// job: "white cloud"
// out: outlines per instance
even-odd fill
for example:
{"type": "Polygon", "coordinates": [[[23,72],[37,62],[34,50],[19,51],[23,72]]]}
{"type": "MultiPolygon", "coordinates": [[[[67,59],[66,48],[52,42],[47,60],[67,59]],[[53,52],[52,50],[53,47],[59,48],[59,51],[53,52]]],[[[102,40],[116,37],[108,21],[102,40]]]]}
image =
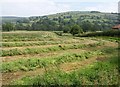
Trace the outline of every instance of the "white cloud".
{"type": "Polygon", "coordinates": [[[94,11],[108,12],[118,12],[118,3],[101,3],[101,4],[94,6],[89,6],[85,8],[85,10],[94,11]]]}
{"type": "Polygon", "coordinates": [[[39,16],[41,15],[54,14],[52,13],[61,12],[68,11],[70,10],[70,6],[66,4],[61,4],[53,2],[55,1],[47,0],[17,0],[19,1],[15,0],[2,0],[2,15],[7,15],[22,16],[29,16],[36,15],[34,16],[39,15],[39,16]]]}
{"type": "Polygon", "coordinates": [[[22,16],[38,16],[50,14],[54,14],[55,13],[68,11],[73,10],[96,10],[104,12],[117,12],[117,2],[120,0],[0,0],[0,2],[2,5],[2,15],[7,15],[22,16]],[[75,3],[74,5],[69,4],[73,2],[87,2],[85,3],[94,2],[92,3],[97,2],[104,2],[106,3],[92,6],[88,4],[88,6],[82,6],[81,4],[77,7],[75,3]],[[63,3],[59,3],[59,2],[63,2],[63,3]],[[82,9],[77,8],[80,7],[82,9]],[[67,3],[64,3],[65,1],[67,3]],[[76,9],[73,8],[75,8],[76,6],[76,9]]]}
{"type": "Polygon", "coordinates": [[[1,0],[0,2],[3,3],[19,3],[32,2],[45,2],[49,0],[1,0]]]}
{"type": "Polygon", "coordinates": [[[118,2],[120,0],[53,0],[51,1],[60,2],[118,2]]]}

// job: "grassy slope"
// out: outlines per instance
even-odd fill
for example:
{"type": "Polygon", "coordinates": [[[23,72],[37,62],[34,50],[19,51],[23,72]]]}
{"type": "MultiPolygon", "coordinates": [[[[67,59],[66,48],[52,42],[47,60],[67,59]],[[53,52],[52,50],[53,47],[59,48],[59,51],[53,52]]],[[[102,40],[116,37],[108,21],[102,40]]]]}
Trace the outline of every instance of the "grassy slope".
{"type": "MultiPolygon", "coordinates": [[[[26,59],[20,59],[16,56],[12,56],[14,55],[8,56],[2,58],[10,58],[12,59],[16,57],[16,60],[12,60],[8,62],[3,62],[3,66],[2,70],[3,74],[3,81],[4,85],[5,83],[9,84],[14,79],[15,81],[11,84],[20,84],[18,85],[27,84],[36,85],[41,84],[45,85],[54,84],[66,85],[75,84],[83,84],[81,85],[88,84],[113,84],[111,85],[118,83],[117,74],[118,76],[117,57],[118,59],[117,52],[117,43],[108,41],[108,39],[103,37],[100,39],[101,38],[95,38],[91,37],[85,38],[69,36],[61,36],[63,37],[58,36],[52,32],[18,32],[12,32],[6,33],[8,32],[4,33],[3,34],[3,41],[7,41],[5,42],[8,43],[11,41],[14,41],[11,43],[16,43],[16,39],[15,41],[14,38],[17,38],[17,42],[19,42],[26,37],[27,39],[21,42],[30,42],[29,41],[29,39],[33,40],[35,40],[30,38],[36,38],[36,42],[37,41],[42,38],[42,40],[47,40],[51,39],[52,42],[61,40],[59,41],[62,43],[56,43],[57,47],[58,48],[51,47],[42,49],[42,50],[46,50],[47,48],[47,52],[39,52],[41,54],[46,55],[46,58],[42,57],[39,55],[36,57],[33,56],[36,55],[35,51],[31,57],[32,58],[26,59]],[[79,45],[75,45],[75,44],[70,42],[70,45],[64,46],[59,44],[67,44],[63,42],[65,41],[67,40],[72,41],[70,40],[78,41],[76,40],[81,41],[76,43],[79,45]],[[55,56],[47,56],[49,50],[52,53],[57,52],[59,53],[55,56]],[[95,42],[95,44],[92,43],[92,44],[84,46],[82,44],[87,41],[87,43],[91,42],[95,42]],[[62,49],[64,53],[60,55],[58,55],[61,50],[62,53],[62,49]],[[42,75],[38,74],[42,72],[43,73],[42,75]],[[56,78],[53,78],[53,74],[54,76],[56,78]],[[67,50],[71,49],[71,51],[67,50]],[[48,69],[52,69],[52,71],[50,70],[48,69]],[[104,77],[102,76],[105,75],[104,77]],[[26,77],[29,76],[31,77],[26,77]]],[[[26,56],[25,55],[21,54],[22,55],[18,55],[22,58],[24,55],[24,58],[26,58],[26,56]]],[[[13,51],[13,54],[17,52],[15,50],[15,52],[13,51]]],[[[9,51],[8,53],[12,52],[12,51],[8,50],[9,51]]],[[[44,46],[48,46],[45,43],[44,46]]],[[[29,51],[32,51],[29,47],[29,51]]],[[[21,46],[25,47],[24,45],[21,46]]],[[[20,50],[23,51],[24,53],[24,50],[20,50]]],[[[37,48],[37,49],[41,50],[38,48],[37,48]]]]}
{"type": "MultiPolygon", "coordinates": [[[[72,72],[66,73],[66,71],[61,71],[58,66],[57,69],[52,69],[46,68],[45,73],[42,75],[40,75],[32,77],[25,77],[16,81],[15,80],[13,84],[26,85],[28,84],[33,85],[51,85],[49,84],[58,85],[96,85],[94,84],[103,85],[117,85],[118,81],[118,77],[117,77],[119,73],[118,72],[118,60],[117,51],[119,50],[115,49],[106,48],[103,50],[106,56],[106,58],[102,57],[104,58],[99,57],[98,56],[97,61],[92,63],[93,64],[89,64],[85,67],[83,67],[73,70],[72,72]],[[113,51],[114,49],[114,53],[113,51]]],[[[62,58],[65,59],[65,58],[66,57],[62,58]]],[[[85,60],[80,60],[83,61],[85,60]]],[[[88,59],[89,61],[89,58],[88,59]]],[[[45,69],[45,66],[44,67],[45,69]]]]}
{"type": "Polygon", "coordinates": [[[37,76],[30,78],[32,77],[25,77],[21,79],[14,82],[13,84],[17,84],[21,85],[19,84],[26,85],[28,84],[33,85],[52,85],[50,84],[57,85],[79,85],[77,86],[82,85],[118,85],[119,79],[118,81],[118,76],[119,74],[117,68],[118,68],[117,63],[118,65],[117,60],[118,57],[116,56],[112,56],[110,60],[102,62],[93,63],[92,65],[88,65],[87,67],[80,69],[77,70],[69,73],[64,72],[60,70],[51,70],[45,71],[47,72],[43,74],[45,75],[41,75],[37,76]]]}

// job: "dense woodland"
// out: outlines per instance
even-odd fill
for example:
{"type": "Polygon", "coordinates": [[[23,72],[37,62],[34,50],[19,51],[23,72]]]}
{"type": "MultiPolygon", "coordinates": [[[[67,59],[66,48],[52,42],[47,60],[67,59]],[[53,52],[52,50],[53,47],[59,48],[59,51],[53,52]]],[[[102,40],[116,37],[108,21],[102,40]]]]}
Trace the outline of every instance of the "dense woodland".
{"type": "Polygon", "coordinates": [[[37,31],[64,31],[62,32],[67,33],[72,32],[72,30],[74,30],[72,34],[75,35],[73,34],[81,33],[91,31],[103,31],[111,29],[111,27],[115,25],[118,21],[117,20],[118,16],[117,13],[103,13],[95,11],[88,12],[72,11],[74,12],[70,11],[72,12],[59,13],[51,15],[43,16],[24,17],[23,18],[17,17],[9,18],[11,17],[3,17],[3,23],[2,25],[3,31],[11,31],[20,30],[37,31]],[[73,29],[74,27],[75,29],[75,30],[73,29]],[[77,30],[77,33],[76,32],[77,30]]]}

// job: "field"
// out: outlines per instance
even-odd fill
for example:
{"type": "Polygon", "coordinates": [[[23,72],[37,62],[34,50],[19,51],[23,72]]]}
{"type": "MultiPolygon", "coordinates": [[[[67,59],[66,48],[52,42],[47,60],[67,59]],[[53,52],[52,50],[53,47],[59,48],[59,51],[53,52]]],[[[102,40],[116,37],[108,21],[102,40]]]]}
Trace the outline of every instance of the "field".
{"type": "Polygon", "coordinates": [[[46,86],[51,85],[63,86],[65,85],[66,87],[70,85],[118,85],[119,80],[118,78],[119,74],[118,69],[119,71],[118,62],[118,51],[119,49],[118,44],[120,39],[115,38],[111,40],[111,38],[109,37],[73,37],[72,35],[68,34],[64,34],[60,36],[53,32],[43,31],[16,31],[14,32],[4,32],[2,33],[3,37],[2,44],[2,57],[3,61],[1,70],[2,72],[2,81],[3,85],[31,85],[33,86],[38,85],[42,85],[46,86]]]}

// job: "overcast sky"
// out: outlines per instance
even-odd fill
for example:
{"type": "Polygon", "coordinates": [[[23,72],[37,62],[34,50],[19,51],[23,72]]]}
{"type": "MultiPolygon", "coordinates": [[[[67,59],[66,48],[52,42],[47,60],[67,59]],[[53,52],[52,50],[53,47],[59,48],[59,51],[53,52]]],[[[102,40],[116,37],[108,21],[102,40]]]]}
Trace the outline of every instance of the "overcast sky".
{"type": "Polygon", "coordinates": [[[0,0],[0,13],[1,13],[0,15],[5,16],[39,16],[51,14],[62,12],[71,11],[93,11],[110,12],[117,12],[118,10],[118,1],[120,0],[0,0]]]}

